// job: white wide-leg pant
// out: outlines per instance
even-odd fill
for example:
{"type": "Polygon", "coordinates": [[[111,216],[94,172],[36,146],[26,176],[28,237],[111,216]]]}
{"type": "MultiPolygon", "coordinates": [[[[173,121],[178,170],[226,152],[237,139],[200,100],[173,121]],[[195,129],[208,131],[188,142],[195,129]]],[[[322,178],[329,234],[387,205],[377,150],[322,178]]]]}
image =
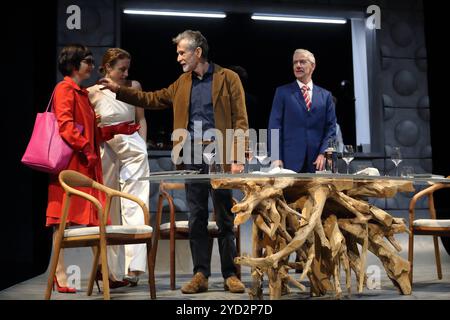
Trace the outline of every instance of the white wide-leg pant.
{"type": "MultiPolygon", "coordinates": [[[[149,167],[146,143],[139,134],[136,132],[130,135],[119,134],[102,145],[101,154],[104,183],[107,186],[136,196],[142,200],[148,207],[149,203],[149,194],[150,190],[148,181],[138,181],[139,178],[149,175],[149,167]]],[[[121,280],[128,271],[146,271],[146,244],[134,244],[136,245],[114,246],[108,246],[108,263],[111,274],[117,280],[121,280]]],[[[112,224],[116,225],[120,224],[127,225],[144,225],[144,219],[142,211],[139,205],[129,200],[115,197],[111,205],[110,216],[112,224]]]]}

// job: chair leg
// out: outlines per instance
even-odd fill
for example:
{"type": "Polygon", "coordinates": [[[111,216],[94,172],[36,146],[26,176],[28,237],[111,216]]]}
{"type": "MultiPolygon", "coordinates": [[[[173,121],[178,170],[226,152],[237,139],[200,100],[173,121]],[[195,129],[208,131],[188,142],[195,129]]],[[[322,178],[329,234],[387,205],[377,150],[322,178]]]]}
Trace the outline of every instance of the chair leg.
{"type": "Polygon", "coordinates": [[[214,239],[215,238],[211,237],[209,239],[209,247],[208,245],[209,253],[210,260],[211,262],[213,247],[214,243],[214,239]]]}
{"type": "Polygon", "coordinates": [[[435,253],[436,265],[438,277],[439,280],[443,279],[442,278],[442,273],[440,255],[439,248],[438,237],[437,236],[433,236],[434,248],[435,253]]]}
{"type": "Polygon", "coordinates": [[[60,253],[61,247],[61,242],[57,242],[55,245],[54,249],[54,253],[51,261],[46,291],[45,295],[45,299],[48,300],[51,298],[52,291],[54,283],[54,279],[56,272],[57,265],[60,253]]]}
{"type": "Polygon", "coordinates": [[[149,277],[149,281],[150,295],[151,299],[156,299],[155,275],[154,273],[155,265],[155,257],[156,255],[152,249],[152,245],[151,242],[147,242],[146,246],[147,250],[147,265],[149,277]]]}
{"type": "Polygon", "coordinates": [[[105,243],[101,243],[99,248],[101,261],[102,267],[101,265],[103,288],[104,300],[110,300],[109,276],[109,273],[107,259],[106,245],[105,243]]]}
{"type": "Polygon", "coordinates": [[[413,285],[413,267],[414,249],[414,236],[412,230],[411,233],[409,235],[409,241],[408,254],[408,258],[410,265],[410,273],[409,275],[411,286],[413,285]]]}
{"type": "Polygon", "coordinates": [[[175,239],[171,237],[169,241],[170,241],[170,266],[170,286],[171,290],[175,290],[176,289],[176,285],[175,272],[176,272],[175,257],[176,248],[175,247],[175,239]]]}
{"type": "Polygon", "coordinates": [[[98,268],[98,263],[100,252],[99,248],[98,247],[94,247],[93,249],[94,253],[93,263],[89,280],[88,287],[87,295],[90,296],[92,295],[93,288],[94,282],[96,279],[97,272],[98,268]]]}
{"type": "MultiPolygon", "coordinates": [[[[240,237],[238,237],[240,236],[236,237],[236,246],[237,256],[240,257],[241,255],[240,237]]],[[[237,273],[236,275],[240,281],[241,279],[241,266],[242,265],[238,264],[236,266],[236,271],[237,273]]]]}

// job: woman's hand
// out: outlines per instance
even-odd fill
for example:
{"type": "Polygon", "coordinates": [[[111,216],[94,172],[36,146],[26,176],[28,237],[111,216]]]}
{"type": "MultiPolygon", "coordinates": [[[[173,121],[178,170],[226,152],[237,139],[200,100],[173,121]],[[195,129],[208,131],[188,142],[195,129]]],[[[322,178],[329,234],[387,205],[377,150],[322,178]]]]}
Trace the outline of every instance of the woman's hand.
{"type": "Polygon", "coordinates": [[[82,150],[82,152],[81,150],[82,156],[81,163],[88,168],[92,168],[96,166],[99,160],[95,152],[90,145],[91,144],[86,144],[82,150]]]}

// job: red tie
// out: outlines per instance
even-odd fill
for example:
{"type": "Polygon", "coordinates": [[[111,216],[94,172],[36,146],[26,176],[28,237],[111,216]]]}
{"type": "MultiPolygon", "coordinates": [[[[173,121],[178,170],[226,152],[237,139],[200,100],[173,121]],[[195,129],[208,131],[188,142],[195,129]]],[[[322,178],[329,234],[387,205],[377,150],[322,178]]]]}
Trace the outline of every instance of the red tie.
{"type": "Polygon", "coordinates": [[[309,93],[310,88],[306,85],[304,85],[301,89],[307,108],[307,111],[310,111],[311,105],[311,101],[309,93]]]}

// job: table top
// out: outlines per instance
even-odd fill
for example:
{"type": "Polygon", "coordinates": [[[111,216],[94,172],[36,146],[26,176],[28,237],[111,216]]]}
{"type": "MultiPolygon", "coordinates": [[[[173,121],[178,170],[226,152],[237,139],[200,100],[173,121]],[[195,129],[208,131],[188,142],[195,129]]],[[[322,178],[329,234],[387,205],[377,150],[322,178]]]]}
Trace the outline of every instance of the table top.
{"type": "Polygon", "coordinates": [[[390,176],[377,176],[346,174],[332,174],[328,173],[324,174],[310,173],[287,173],[267,174],[247,173],[233,174],[229,173],[223,174],[201,174],[184,171],[176,172],[172,171],[168,173],[160,172],[151,173],[150,176],[140,178],[137,180],[144,180],[157,183],[162,181],[173,182],[209,182],[213,179],[241,179],[245,180],[252,179],[256,180],[263,179],[290,178],[300,181],[311,181],[316,179],[320,179],[332,181],[340,181],[367,182],[369,183],[379,181],[399,181],[412,182],[413,184],[426,185],[441,183],[445,184],[450,183],[450,179],[444,177],[444,176],[429,174],[419,174],[408,177],[390,176]]]}

